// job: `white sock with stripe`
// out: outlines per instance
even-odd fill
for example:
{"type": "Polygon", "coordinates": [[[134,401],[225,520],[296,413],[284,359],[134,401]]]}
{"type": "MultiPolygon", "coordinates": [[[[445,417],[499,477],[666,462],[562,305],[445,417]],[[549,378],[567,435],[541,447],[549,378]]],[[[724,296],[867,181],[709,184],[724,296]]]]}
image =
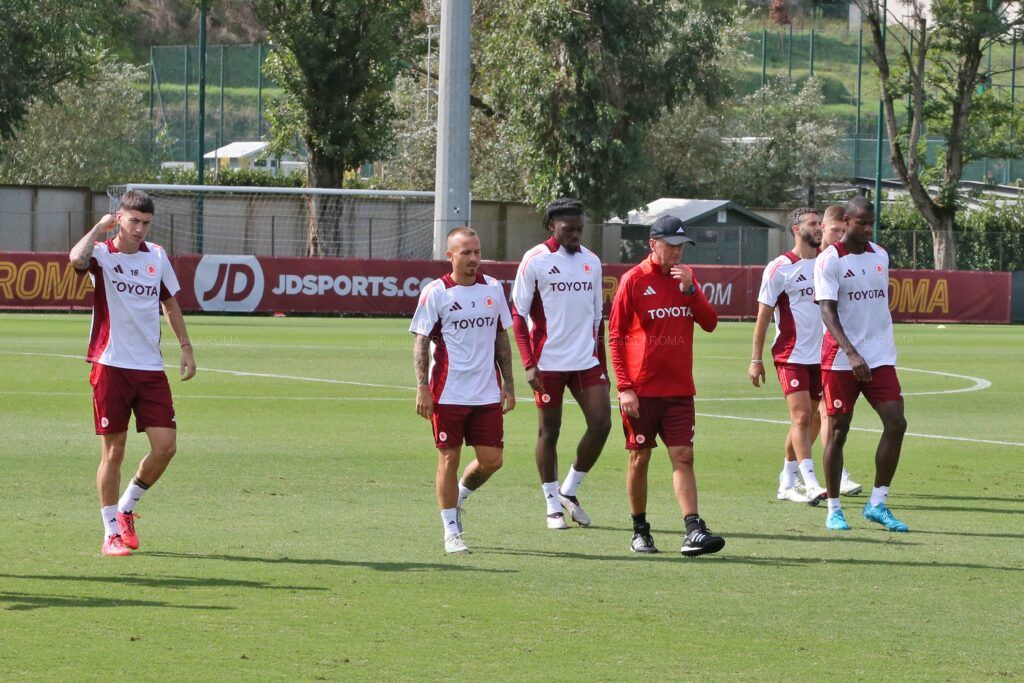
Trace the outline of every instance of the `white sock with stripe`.
{"type": "Polygon", "coordinates": [[[446,535],[459,533],[458,524],[458,513],[457,508],[441,509],[441,517],[444,530],[446,535]]]}
{"type": "Polygon", "coordinates": [[[558,497],[558,487],[559,485],[557,481],[552,482],[543,483],[542,488],[545,498],[547,509],[547,515],[563,512],[558,497]]]}
{"type": "Polygon", "coordinates": [[[797,482],[797,474],[799,470],[797,461],[784,460],[784,466],[780,475],[780,487],[785,489],[794,487],[797,482]]]}
{"type": "Polygon", "coordinates": [[[116,504],[109,506],[105,506],[101,508],[101,515],[103,522],[106,536],[119,535],[120,531],[117,519],[118,508],[116,504]]]}
{"type": "Polygon", "coordinates": [[[813,461],[810,457],[798,462],[798,467],[803,478],[804,483],[808,488],[812,486],[821,487],[815,475],[813,461]]]}

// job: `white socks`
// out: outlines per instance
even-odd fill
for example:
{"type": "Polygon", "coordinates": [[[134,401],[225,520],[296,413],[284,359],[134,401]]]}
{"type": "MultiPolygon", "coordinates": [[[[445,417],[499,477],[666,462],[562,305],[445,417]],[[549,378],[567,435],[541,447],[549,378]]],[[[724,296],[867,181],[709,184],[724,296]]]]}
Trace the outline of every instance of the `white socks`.
{"type": "Polygon", "coordinates": [[[839,498],[827,498],[827,504],[828,512],[831,513],[838,510],[841,510],[842,507],[839,498]]]}
{"type": "Polygon", "coordinates": [[[459,494],[458,496],[457,507],[461,507],[469,496],[475,491],[466,487],[460,482],[459,485],[459,494]]]}
{"type": "Polygon", "coordinates": [[[125,514],[133,512],[135,506],[143,495],[148,489],[148,487],[144,487],[138,484],[134,476],[120,499],[117,506],[118,511],[125,514]]]}
{"type": "Polygon", "coordinates": [[[803,478],[804,483],[808,487],[821,487],[815,475],[813,461],[810,457],[798,462],[798,467],[803,478]]]}
{"type": "Polygon", "coordinates": [[[889,486],[882,486],[880,487],[873,487],[870,499],[870,503],[872,506],[886,503],[887,497],[889,490],[889,486]]]}
{"type": "Polygon", "coordinates": [[[106,537],[120,534],[117,518],[118,508],[116,505],[106,506],[101,508],[101,515],[104,526],[106,537]]]}
{"type": "Polygon", "coordinates": [[[557,481],[552,482],[543,483],[542,488],[545,498],[547,509],[547,515],[563,512],[558,497],[558,487],[559,485],[557,481]]]}
{"type": "Polygon", "coordinates": [[[587,474],[587,472],[578,472],[572,465],[562,485],[561,490],[562,494],[566,496],[575,496],[579,486],[583,481],[587,474]]]}
{"type": "Polygon", "coordinates": [[[444,530],[446,535],[460,533],[458,526],[458,512],[457,508],[441,509],[441,517],[444,530]]]}
{"type": "Polygon", "coordinates": [[[794,487],[797,481],[797,474],[799,470],[797,461],[784,460],[784,466],[780,475],[780,488],[786,489],[794,487]]]}

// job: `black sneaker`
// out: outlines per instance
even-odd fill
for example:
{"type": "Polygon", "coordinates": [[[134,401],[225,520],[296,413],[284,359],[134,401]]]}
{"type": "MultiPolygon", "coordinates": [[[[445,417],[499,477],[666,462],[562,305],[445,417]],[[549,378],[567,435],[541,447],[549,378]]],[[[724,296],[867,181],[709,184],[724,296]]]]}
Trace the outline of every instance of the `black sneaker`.
{"type": "Polygon", "coordinates": [[[721,550],[725,545],[725,539],[720,536],[714,535],[712,531],[708,529],[704,521],[700,519],[699,527],[687,533],[680,551],[683,556],[698,556],[698,555],[715,553],[721,550]]]}
{"type": "Polygon", "coordinates": [[[650,526],[646,525],[641,529],[634,529],[634,533],[632,539],[630,548],[632,552],[641,553],[657,553],[658,551],[654,544],[653,539],[650,533],[650,526]]]}

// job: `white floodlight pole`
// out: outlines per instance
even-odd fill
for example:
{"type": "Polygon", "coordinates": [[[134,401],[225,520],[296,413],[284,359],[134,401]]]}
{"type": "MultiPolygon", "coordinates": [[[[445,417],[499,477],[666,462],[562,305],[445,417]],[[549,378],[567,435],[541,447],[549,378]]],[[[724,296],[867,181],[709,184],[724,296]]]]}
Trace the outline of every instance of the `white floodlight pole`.
{"type": "Polygon", "coordinates": [[[434,224],[433,259],[445,258],[445,236],[450,229],[468,223],[470,219],[470,196],[469,189],[470,167],[470,56],[471,0],[442,0],[440,38],[434,224]]]}

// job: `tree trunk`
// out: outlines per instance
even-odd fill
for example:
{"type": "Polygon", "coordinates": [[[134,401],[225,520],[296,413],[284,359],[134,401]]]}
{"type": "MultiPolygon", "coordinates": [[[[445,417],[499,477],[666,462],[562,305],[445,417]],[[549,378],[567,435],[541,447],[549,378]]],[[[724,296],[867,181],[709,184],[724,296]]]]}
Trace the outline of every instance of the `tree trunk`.
{"type": "MultiPolygon", "coordinates": [[[[319,195],[310,195],[308,202],[309,206],[306,252],[308,256],[339,256],[341,240],[340,227],[342,202],[340,197],[319,195]]],[[[310,188],[343,188],[345,160],[329,157],[307,145],[308,153],[308,175],[310,188]]]]}
{"type": "Polygon", "coordinates": [[[954,214],[945,212],[940,215],[937,223],[930,224],[933,240],[934,270],[957,270],[956,247],[956,242],[954,230],[954,214]]]}

